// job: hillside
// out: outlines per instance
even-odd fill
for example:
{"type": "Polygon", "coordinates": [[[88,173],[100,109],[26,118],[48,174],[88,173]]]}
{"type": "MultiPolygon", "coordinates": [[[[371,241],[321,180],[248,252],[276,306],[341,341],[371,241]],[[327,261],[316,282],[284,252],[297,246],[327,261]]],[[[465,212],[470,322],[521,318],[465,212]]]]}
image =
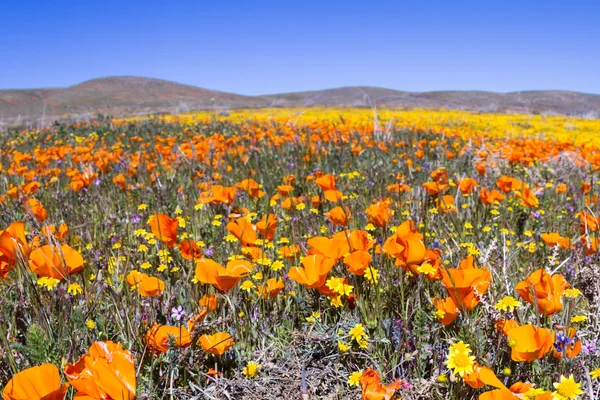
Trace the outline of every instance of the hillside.
{"type": "Polygon", "coordinates": [[[116,115],[144,114],[156,112],[167,112],[172,113],[211,108],[219,109],[269,107],[364,106],[423,108],[443,108],[494,112],[499,111],[532,113],[536,112],[569,115],[600,116],[600,95],[563,91],[529,91],[506,93],[499,93],[479,91],[454,91],[408,92],[376,87],[349,87],[312,91],[255,96],[247,96],[205,89],[164,80],[138,77],[109,77],[91,80],[65,88],[0,90],[0,121],[40,121],[43,117],[46,122],[63,115],[84,115],[92,113],[102,113],[116,115]]]}
{"type": "Polygon", "coordinates": [[[500,93],[480,91],[444,91],[422,92],[407,92],[375,87],[346,87],[333,89],[260,96],[270,101],[272,106],[284,107],[339,106],[368,106],[372,105],[394,107],[423,108],[440,108],[485,111],[506,111],[530,113],[534,112],[570,115],[583,115],[593,113],[600,115],[600,95],[566,91],[529,91],[505,93],[500,93]]]}
{"type": "Polygon", "coordinates": [[[91,80],[65,88],[55,89],[13,90],[0,90],[0,118],[39,118],[45,111],[45,115],[52,116],[70,115],[86,113],[135,114],[147,112],[178,112],[215,107],[223,108],[255,107],[264,105],[265,101],[258,98],[210,90],[158,79],[135,77],[110,77],[91,80]]]}

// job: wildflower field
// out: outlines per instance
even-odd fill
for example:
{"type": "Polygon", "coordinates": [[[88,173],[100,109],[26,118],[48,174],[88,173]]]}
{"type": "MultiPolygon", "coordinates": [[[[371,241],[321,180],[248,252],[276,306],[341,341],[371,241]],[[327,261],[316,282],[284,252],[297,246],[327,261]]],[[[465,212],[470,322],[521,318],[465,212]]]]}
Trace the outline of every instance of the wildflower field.
{"type": "Polygon", "coordinates": [[[481,114],[453,111],[337,109],[272,109],[109,120],[83,124],[58,124],[40,131],[4,133],[0,138],[0,378],[4,399],[394,399],[600,399],[600,258],[598,254],[600,142],[600,121],[550,116],[481,114]]]}

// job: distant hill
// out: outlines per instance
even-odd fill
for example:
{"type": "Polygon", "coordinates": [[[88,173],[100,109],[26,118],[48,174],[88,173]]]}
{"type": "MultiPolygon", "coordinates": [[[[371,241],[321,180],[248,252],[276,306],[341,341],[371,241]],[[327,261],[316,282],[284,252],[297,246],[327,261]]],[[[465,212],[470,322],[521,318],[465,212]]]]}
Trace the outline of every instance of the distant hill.
{"type": "Polygon", "coordinates": [[[443,91],[421,92],[407,92],[375,87],[345,87],[341,88],[260,96],[271,101],[271,105],[280,107],[343,106],[369,106],[374,105],[392,107],[423,108],[438,108],[494,112],[499,111],[534,113],[549,113],[565,115],[578,115],[595,114],[600,118],[600,95],[566,91],[530,91],[502,93],[479,91],[443,91]]]}
{"type": "Polygon", "coordinates": [[[20,90],[0,90],[0,119],[20,117],[24,119],[39,118],[43,115],[50,116],[73,115],[88,113],[103,113],[119,115],[159,112],[178,112],[211,108],[227,108],[256,107],[265,105],[265,100],[254,97],[209,90],[159,79],[136,77],[106,77],[87,81],[67,88],[20,90]]]}
{"type": "Polygon", "coordinates": [[[600,118],[600,95],[563,91],[530,91],[503,93],[472,91],[407,92],[377,87],[349,87],[312,91],[256,96],[247,96],[205,89],[164,80],[150,78],[121,76],[95,79],[65,88],[0,90],[0,121],[39,121],[43,119],[47,122],[64,115],[84,115],[94,113],[117,115],[134,115],[161,112],[175,113],[194,110],[269,107],[355,106],[360,107],[369,107],[373,105],[380,107],[436,108],[471,110],[492,112],[499,111],[587,116],[600,118]]]}

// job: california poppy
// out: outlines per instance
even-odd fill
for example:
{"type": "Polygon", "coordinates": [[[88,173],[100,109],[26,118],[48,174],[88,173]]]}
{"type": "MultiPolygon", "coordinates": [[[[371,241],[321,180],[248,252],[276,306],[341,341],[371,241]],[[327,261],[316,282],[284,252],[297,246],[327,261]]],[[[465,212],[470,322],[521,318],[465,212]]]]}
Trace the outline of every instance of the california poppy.
{"type": "Polygon", "coordinates": [[[396,258],[396,265],[408,269],[408,265],[420,264],[424,261],[426,250],[423,240],[423,236],[418,233],[413,221],[409,219],[396,228],[396,232],[386,240],[382,248],[383,252],[396,258]]]}
{"type": "Polygon", "coordinates": [[[356,275],[362,276],[371,263],[372,259],[371,254],[367,251],[362,250],[358,250],[353,252],[346,255],[343,260],[344,264],[348,267],[348,271],[356,275]]]}
{"type": "Polygon", "coordinates": [[[289,278],[309,288],[318,288],[324,285],[328,274],[331,269],[335,264],[335,260],[323,256],[319,254],[305,256],[301,262],[303,267],[298,267],[296,266],[292,267],[288,273],[289,278]]]}
{"type": "Polygon", "coordinates": [[[469,311],[476,307],[480,300],[480,298],[487,290],[491,282],[491,276],[490,272],[486,267],[478,269],[473,256],[469,256],[461,262],[457,269],[446,269],[442,270],[442,283],[446,288],[450,296],[460,308],[469,311]]]}
{"type": "Polygon", "coordinates": [[[336,189],[335,181],[335,177],[330,174],[326,174],[316,179],[317,185],[322,189],[326,199],[331,202],[336,202],[342,199],[342,193],[336,189]]]}
{"type": "Polygon", "coordinates": [[[487,191],[487,189],[483,188],[482,188],[480,192],[480,199],[484,204],[489,205],[499,202],[505,199],[505,196],[497,190],[493,190],[487,191]]]}
{"type": "Polygon", "coordinates": [[[198,245],[191,239],[181,241],[178,245],[178,248],[181,254],[184,259],[199,259],[203,257],[202,251],[198,245]]]}
{"type": "Polygon", "coordinates": [[[48,216],[48,214],[44,207],[42,203],[37,199],[32,198],[27,201],[28,210],[30,211],[38,222],[42,222],[45,221],[48,216]]]}
{"type": "Polygon", "coordinates": [[[26,238],[24,230],[25,222],[19,221],[11,223],[6,229],[0,231],[0,276],[5,278],[15,265],[20,257],[26,258],[29,254],[30,250],[26,238]]]}
{"type": "Polygon", "coordinates": [[[340,206],[338,206],[326,213],[325,214],[334,225],[348,226],[348,221],[351,216],[350,209],[349,211],[348,207],[343,208],[340,206]]]}
{"type": "Polygon", "coordinates": [[[530,276],[516,285],[515,289],[523,299],[533,306],[537,303],[538,311],[542,314],[547,315],[551,315],[562,310],[563,305],[562,301],[562,297],[565,291],[570,285],[561,274],[556,274],[551,276],[542,268],[530,274],[530,276]]]}
{"type": "Polygon", "coordinates": [[[557,245],[562,248],[567,249],[570,247],[570,239],[567,237],[563,237],[555,232],[550,233],[545,233],[541,235],[542,238],[546,245],[550,247],[554,247],[557,245]]]}
{"type": "Polygon", "coordinates": [[[152,232],[156,238],[160,240],[164,243],[170,248],[174,247],[177,242],[177,237],[179,222],[176,218],[171,218],[164,214],[157,214],[150,216],[148,223],[151,226],[152,232]]]}
{"type": "Polygon", "coordinates": [[[511,349],[511,357],[513,361],[526,361],[530,362],[541,358],[552,349],[554,342],[554,333],[547,329],[528,324],[509,330],[507,333],[508,338],[512,340],[511,349]]]}
{"type": "Polygon", "coordinates": [[[240,189],[245,190],[252,199],[264,197],[265,192],[261,190],[262,185],[257,182],[253,179],[249,178],[242,181],[235,186],[240,189]]]}
{"type": "Polygon", "coordinates": [[[61,385],[59,371],[57,367],[52,364],[42,364],[42,365],[26,369],[16,374],[5,386],[2,395],[4,400],[63,400],[68,388],[66,384],[61,385]]]}
{"type": "Polygon", "coordinates": [[[473,190],[478,184],[476,180],[472,178],[464,178],[459,181],[459,190],[464,194],[471,194],[473,190]]]}
{"type": "Polygon", "coordinates": [[[242,217],[235,220],[235,221],[227,224],[227,230],[233,234],[237,239],[241,241],[243,245],[247,246],[249,245],[254,246],[257,239],[257,227],[252,224],[246,220],[246,218],[242,217]]]}
{"type": "Polygon", "coordinates": [[[277,219],[275,214],[269,214],[263,216],[260,221],[256,223],[256,229],[261,233],[262,237],[268,240],[273,240],[277,226],[277,219]]]}
{"type": "Polygon", "coordinates": [[[390,400],[398,389],[402,388],[402,381],[397,380],[388,385],[382,385],[379,372],[368,367],[363,373],[360,379],[360,383],[362,388],[362,400],[390,400]]]}
{"type": "Polygon", "coordinates": [[[226,332],[219,332],[212,335],[203,334],[199,339],[199,343],[204,351],[208,352],[215,355],[221,355],[225,353],[228,349],[235,345],[234,341],[230,334],[226,332]]]}
{"type": "Polygon", "coordinates": [[[191,334],[187,327],[182,325],[176,326],[161,325],[154,323],[146,334],[146,342],[151,349],[155,351],[164,353],[168,350],[171,343],[173,343],[176,348],[183,348],[189,346],[191,343],[191,334]]]}
{"type": "Polygon", "coordinates": [[[387,225],[390,221],[393,214],[392,210],[390,208],[388,202],[380,201],[371,205],[365,210],[365,214],[369,217],[369,222],[379,227],[383,227],[387,225]]]}
{"type": "Polygon", "coordinates": [[[460,312],[456,304],[451,297],[448,297],[443,299],[439,298],[432,298],[431,300],[433,304],[436,309],[436,316],[441,323],[445,325],[451,324],[458,316],[460,312]]]}
{"type": "Polygon", "coordinates": [[[258,293],[261,297],[266,298],[267,296],[271,298],[275,298],[281,291],[284,287],[283,279],[279,278],[270,278],[264,283],[266,284],[259,286],[258,293]]]}
{"type": "Polygon", "coordinates": [[[127,282],[131,288],[137,290],[140,295],[144,297],[151,297],[155,296],[159,294],[163,291],[165,287],[165,283],[160,279],[156,277],[148,276],[147,274],[138,272],[137,270],[133,270],[129,272],[126,278],[127,282]]]}
{"type": "Polygon", "coordinates": [[[29,267],[31,271],[42,277],[46,277],[64,280],[68,275],[72,275],[82,271],[84,268],[84,261],[81,255],[76,250],[65,244],[59,246],[51,245],[45,245],[32,251],[29,258],[29,267]]]}
{"type": "Polygon", "coordinates": [[[309,255],[318,254],[337,261],[345,256],[350,251],[349,242],[345,237],[337,237],[333,238],[323,237],[313,237],[307,240],[307,244],[310,248],[309,255]]]}
{"type": "Polygon", "coordinates": [[[475,362],[473,368],[473,372],[464,376],[465,382],[470,386],[475,389],[484,387],[486,385],[501,389],[507,389],[505,385],[499,380],[494,372],[489,368],[485,366],[480,366],[475,362]]]}
{"type": "Polygon", "coordinates": [[[248,275],[252,272],[252,266],[248,261],[242,260],[232,260],[228,262],[226,268],[210,259],[204,258],[197,261],[195,272],[195,277],[199,282],[213,285],[214,287],[223,292],[226,292],[230,290],[244,277],[248,275]]]}
{"type": "Polygon", "coordinates": [[[217,307],[218,295],[212,295],[206,294],[200,299],[199,304],[200,306],[205,308],[209,311],[215,311],[217,307]]]}
{"type": "Polygon", "coordinates": [[[108,341],[103,342],[96,342],[89,348],[89,353],[83,356],[74,364],[65,366],[65,375],[77,393],[75,397],[89,399],[116,399],[131,400],[135,398],[136,390],[136,373],[132,355],[128,350],[124,350],[121,345],[108,341]]]}

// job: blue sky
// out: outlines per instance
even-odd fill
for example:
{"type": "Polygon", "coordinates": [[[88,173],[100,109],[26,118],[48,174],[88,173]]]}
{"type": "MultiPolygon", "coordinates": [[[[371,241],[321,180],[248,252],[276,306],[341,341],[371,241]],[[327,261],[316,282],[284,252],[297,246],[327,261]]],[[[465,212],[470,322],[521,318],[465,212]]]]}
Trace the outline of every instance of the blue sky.
{"type": "Polygon", "coordinates": [[[92,78],[114,75],[131,75],[161,78],[208,88],[251,95],[358,85],[378,86],[411,91],[444,90],[478,90],[509,91],[539,89],[561,89],[600,93],[600,23],[600,1],[507,0],[381,1],[263,1],[257,0],[235,1],[72,0],[1,0],[0,5],[0,88],[63,87],[92,78]]]}

